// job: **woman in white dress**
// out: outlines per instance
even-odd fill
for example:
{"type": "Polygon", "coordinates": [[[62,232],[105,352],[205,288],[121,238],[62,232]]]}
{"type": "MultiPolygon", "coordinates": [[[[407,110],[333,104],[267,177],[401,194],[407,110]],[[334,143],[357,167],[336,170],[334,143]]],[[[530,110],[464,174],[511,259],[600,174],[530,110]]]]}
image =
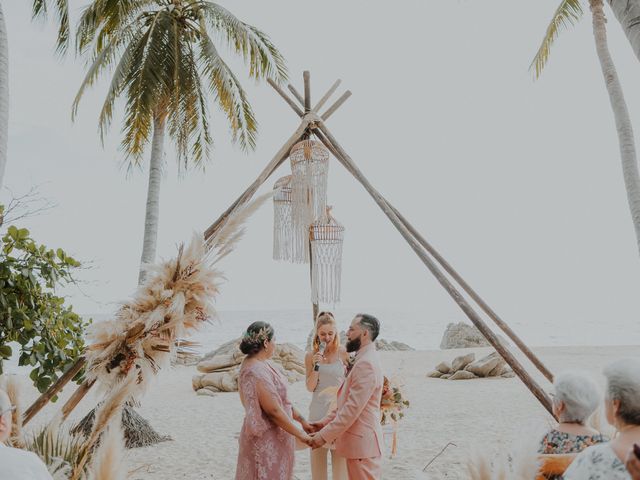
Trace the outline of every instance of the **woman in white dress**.
{"type": "MultiPolygon", "coordinates": [[[[309,415],[309,422],[319,421],[325,417],[335,400],[335,393],[345,378],[348,355],[344,347],[340,347],[340,340],[336,322],[332,312],[321,312],[316,320],[312,350],[306,354],[305,360],[306,372],[306,385],[308,390],[313,393],[309,415]]],[[[331,451],[332,480],[347,480],[346,459],[337,455],[329,446],[311,450],[311,464],[312,480],[328,480],[328,452],[331,451]]]]}
{"type": "Polygon", "coordinates": [[[590,447],[579,454],[563,476],[564,480],[628,480],[632,478],[625,466],[624,462],[634,443],[640,443],[640,361],[636,360],[626,359],[614,363],[605,368],[604,373],[607,380],[607,386],[605,398],[605,405],[607,421],[616,428],[617,432],[612,441],[590,447]]]}

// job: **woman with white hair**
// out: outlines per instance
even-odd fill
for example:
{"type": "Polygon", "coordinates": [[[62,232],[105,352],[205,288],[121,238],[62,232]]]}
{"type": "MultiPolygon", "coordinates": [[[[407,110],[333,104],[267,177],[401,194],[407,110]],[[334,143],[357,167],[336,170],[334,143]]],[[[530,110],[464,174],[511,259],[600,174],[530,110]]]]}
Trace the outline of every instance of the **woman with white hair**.
{"type": "Polygon", "coordinates": [[[609,440],[596,430],[586,425],[589,418],[596,410],[600,402],[600,392],[594,381],[587,375],[576,372],[566,372],[558,375],[555,379],[552,394],[552,405],[554,414],[559,421],[558,425],[546,434],[542,440],[538,452],[542,454],[563,454],[578,453],[590,446],[609,440]]]}
{"type": "Polygon", "coordinates": [[[607,421],[616,428],[617,432],[612,441],[588,448],[578,455],[575,460],[564,474],[564,480],[631,480],[631,476],[624,463],[628,453],[635,443],[640,443],[640,361],[628,359],[615,362],[604,369],[607,385],[605,397],[605,405],[607,421]]]}

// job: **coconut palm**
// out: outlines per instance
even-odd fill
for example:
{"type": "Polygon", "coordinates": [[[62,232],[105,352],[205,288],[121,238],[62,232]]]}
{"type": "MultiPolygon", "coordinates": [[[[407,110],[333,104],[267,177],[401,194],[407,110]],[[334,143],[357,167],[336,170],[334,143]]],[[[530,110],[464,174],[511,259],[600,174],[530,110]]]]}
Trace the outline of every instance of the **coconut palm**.
{"type": "Polygon", "coordinates": [[[250,77],[258,80],[268,77],[281,81],[287,77],[283,57],[262,31],[241,21],[220,5],[205,0],[95,0],[82,14],[77,33],[77,47],[80,53],[91,55],[90,66],[73,105],[74,117],[83,93],[107,70],[114,70],[99,118],[99,126],[102,138],[110,126],[116,99],[124,97],[126,104],[122,145],[128,167],[139,166],[149,142],[151,147],[144,235],[139,282],[144,279],[144,266],[155,261],[163,149],[166,133],[175,144],[179,168],[203,168],[213,145],[208,114],[210,98],[214,100],[225,114],[231,129],[233,141],[246,151],[255,147],[257,123],[249,101],[238,79],[221,57],[218,48],[220,40],[229,46],[248,63],[250,77]]]}
{"type": "MultiPolygon", "coordinates": [[[[633,131],[627,107],[618,77],[617,72],[608,48],[603,0],[589,0],[592,16],[593,32],[595,39],[596,49],[615,120],[618,137],[624,180],[638,247],[640,250],[640,175],[638,169],[633,131]]],[[[557,37],[560,30],[576,23],[581,17],[583,12],[580,0],[562,0],[554,15],[539,49],[531,65],[534,71],[535,76],[539,77],[549,57],[551,45],[557,37]]],[[[610,0],[612,4],[617,3],[616,10],[622,12],[621,3],[629,4],[638,2],[610,0]]],[[[622,27],[628,32],[634,26],[628,23],[622,27]]]]}
{"type": "MultiPolygon", "coordinates": [[[[6,24],[2,4],[0,4],[0,189],[3,185],[3,182],[7,159],[9,93],[8,80],[8,46],[6,24]]],[[[67,49],[69,42],[69,26],[68,5],[67,0],[39,0],[33,0],[32,7],[32,19],[46,17],[50,8],[49,3],[53,3],[53,9],[55,10],[59,26],[57,45],[57,49],[59,53],[64,53],[67,49]]]]}
{"type": "Polygon", "coordinates": [[[622,26],[626,36],[629,41],[636,56],[640,61],[640,22],[637,20],[640,19],[640,0],[607,0],[616,18],[622,26]]]}

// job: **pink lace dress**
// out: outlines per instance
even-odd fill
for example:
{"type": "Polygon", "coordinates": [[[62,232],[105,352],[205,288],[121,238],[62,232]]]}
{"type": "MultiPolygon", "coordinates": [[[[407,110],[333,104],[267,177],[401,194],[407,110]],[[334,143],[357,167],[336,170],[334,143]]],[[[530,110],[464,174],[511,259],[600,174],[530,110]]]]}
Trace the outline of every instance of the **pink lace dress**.
{"type": "Polygon", "coordinates": [[[270,420],[262,410],[258,399],[256,385],[259,380],[272,397],[279,400],[285,412],[291,417],[292,407],[287,395],[287,384],[285,379],[272,367],[266,362],[259,361],[242,367],[239,376],[239,389],[245,412],[245,417],[240,434],[238,459],[235,480],[291,480],[293,475],[295,439],[270,420]]]}

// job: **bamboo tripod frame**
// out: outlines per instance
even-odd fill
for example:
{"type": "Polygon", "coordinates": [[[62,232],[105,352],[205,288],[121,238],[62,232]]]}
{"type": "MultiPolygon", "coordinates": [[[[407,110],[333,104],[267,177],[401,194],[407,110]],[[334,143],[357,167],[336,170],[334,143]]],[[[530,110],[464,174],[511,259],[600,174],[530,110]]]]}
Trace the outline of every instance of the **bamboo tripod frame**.
{"type": "MultiPolygon", "coordinates": [[[[478,313],[466,300],[449,278],[441,271],[436,262],[440,265],[514,343],[532,363],[549,381],[553,382],[553,374],[516,334],[427,241],[369,182],[350,157],[333,136],[324,123],[345,101],[351,94],[350,90],[346,92],[324,113],[320,115],[319,110],[339,86],[340,80],[336,81],[329,91],[322,98],[316,107],[310,110],[310,72],[304,72],[305,97],[301,96],[292,85],[288,85],[289,90],[301,105],[296,104],[279,85],[272,81],[268,82],[302,120],[308,127],[339,161],[363,186],[418,256],[467,316],[508,364],[549,413],[553,415],[550,398],[519,361],[490,329],[478,313]],[[309,117],[314,120],[305,122],[309,117]]],[[[219,228],[220,217],[210,228],[219,228]]]]}
{"type": "MultiPolygon", "coordinates": [[[[211,238],[239,208],[249,202],[257,191],[288,157],[292,146],[312,133],[321,141],[345,168],[364,187],[419,258],[476,327],[507,363],[530,391],[548,412],[553,415],[550,398],[519,361],[492,331],[478,313],[466,300],[454,284],[440,269],[436,263],[461,287],[480,308],[514,343],[548,381],[553,382],[553,374],[516,334],[413,226],[409,223],[407,219],[374,188],[326,126],[324,122],[352,95],[348,90],[341,96],[322,114],[318,113],[340,84],[342,80],[337,80],[315,106],[311,108],[310,75],[306,70],[303,75],[304,83],[304,97],[291,84],[287,87],[299,103],[300,107],[278,84],[269,79],[268,82],[301,119],[300,125],[253,182],[246,189],[204,232],[205,241],[211,238]]],[[[82,356],[67,372],[33,403],[25,413],[24,424],[33,418],[84,366],[85,360],[82,356]]],[[[62,408],[63,420],[67,417],[91,388],[95,382],[88,380],[77,388],[73,395],[62,408]]],[[[314,321],[319,306],[313,304],[314,321]]]]}

